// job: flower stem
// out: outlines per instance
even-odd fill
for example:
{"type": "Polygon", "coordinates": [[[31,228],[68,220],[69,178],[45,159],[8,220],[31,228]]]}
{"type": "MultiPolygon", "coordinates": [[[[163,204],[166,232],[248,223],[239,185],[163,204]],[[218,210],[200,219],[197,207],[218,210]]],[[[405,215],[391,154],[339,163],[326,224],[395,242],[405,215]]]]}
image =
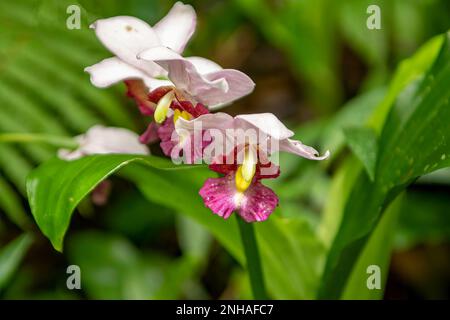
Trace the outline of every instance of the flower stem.
{"type": "Polygon", "coordinates": [[[238,223],[242,242],[246,259],[246,264],[249,275],[250,281],[251,286],[254,298],[258,300],[267,300],[268,298],[265,287],[260,257],[256,240],[253,224],[245,222],[242,218],[238,217],[238,223]]]}
{"type": "Polygon", "coordinates": [[[44,134],[20,133],[7,133],[3,134],[0,134],[0,143],[46,143],[53,146],[58,147],[73,149],[78,146],[77,142],[72,138],[68,137],[48,135],[44,134]]]}

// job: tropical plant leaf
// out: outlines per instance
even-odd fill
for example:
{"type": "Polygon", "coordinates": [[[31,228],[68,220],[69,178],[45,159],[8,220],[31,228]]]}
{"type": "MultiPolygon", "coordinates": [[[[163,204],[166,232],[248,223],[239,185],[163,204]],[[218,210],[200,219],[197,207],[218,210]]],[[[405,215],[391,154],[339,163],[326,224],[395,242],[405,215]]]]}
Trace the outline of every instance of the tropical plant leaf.
{"type": "MultiPolygon", "coordinates": [[[[0,1],[0,26],[2,33],[0,40],[0,55],[2,62],[0,73],[0,133],[34,133],[63,136],[73,136],[83,132],[94,124],[101,123],[130,128],[136,127],[132,112],[137,110],[123,108],[125,100],[122,86],[100,91],[89,84],[89,75],[82,71],[87,66],[95,63],[105,56],[105,50],[96,38],[92,30],[88,29],[87,14],[83,9],[81,30],[70,30],[66,28],[67,6],[71,4],[78,4],[77,1],[51,1],[21,0],[12,2],[0,1]]],[[[0,145],[0,172],[4,181],[1,185],[3,198],[8,194],[11,201],[0,200],[0,208],[15,223],[24,228],[25,215],[19,199],[25,194],[25,178],[35,164],[43,162],[55,155],[55,148],[44,145],[31,143],[24,145],[0,145]]]]}
{"type": "Polygon", "coordinates": [[[385,285],[389,271],[389,266],[391,250],[393,246],[398,219],[404,198],[399,196],[388,208],[381,218],[379,222],[368,240],[366,245],[360,254],[350,275],[344,290],[341,296],[342,299],[353,300],[374,300],[383,298],[385,285]],[[375,277],[379,276],[379,283],[380,287],[369,287],[368,282],[370,279],[370,271],[374,266],[381,274],[374,274],[375,277]]]}
{"type": "Polygon", "coordinates": [[[344,130],[344,131],[349,147],[361,162],[364,166],[364,167],[372,182],[374,180],[375,174],[378,147],[376,134],[373,129],[367,128],[348,128],[344,130]]]}
{"type": "MultiPolygon", "coordinates": [[[[70,162],[54,159],[42,165],[31,173],[27,181],[27,187],[31,209],[38,225],[57,250],[62,250],[63,239],[69,225],[71,216],[78,203],[99,183],[110,175],[122,168],[120,175],[134,182],[146,197],[155,203],[163,205],[189,216],[208,229],[236,259],[242,263],[244,259],[236,222],[234,218],[226,222],[212,214],[203,204],[197,193],[202,184],[211,172],[202,167],[176,166],[168,160],[151,156],[147,157],[128,155],[94,155],[70,162]]],[[[270,290],[277,297],[304,298],[312,298],[317,287],[324,255],[324,248],[314,235],[308,222],[301,219],[280,219],[274,216],[271,220],[257,226],[256,232],[261,248],[265,269],[265,276],[270,290]]]]}
{"type": "Polygon", "coordinates": [[[2,290],[13,275],[26,253],[28,249],[32,243],[32,236],[29,234],[23,234],[17,238],[4,247],[0,249],[0,290],[2,290]]]}
{"type": "MultiPolygon", "coordinates": [[[[329,253],[319,297],[336,298],[341,294],[349,273],[359,254],[364,247],[370,235],[378,223],[384,208],[405,188],[419,176],[450,165],[448,153],[448,147],[450,139],[450,128],[444,120],[450,118],[450,109],[448,105],[450,94],[445,88],[450,84],[450,55],[449,36],[445,35],[443,44],[437,57],[434,52],[429,51],[429,58],[436,58],[430,69],[422,76],[413,81],[401,92],[387,118],[380,137],[375,181],[371,182],[366,173],[359,176],[356,181],[345,206],[341,224],[329,253]]],[[[405,72],[408,80],[423,64],[413,67],[414,72],[405,72]]]]}
{"type": "Polygon", "coordinates": [[[176,259],[150,252],[142,253],[127,240],[117,235],[91,231],[83,231],[69,238],[67,249],[69,260],[74,264],[78,265],[82,271],[82,289],[93,299],[174,299],[179,298],[181,293],[184,288],[183,284],[192,276],[196,269],[196,265],[192,263],[190,259],[183,257],[176,259]]]}
{"type": "Polygon", "coordinates": [[[31,210],[36,221],[43,233],[47,236],[58,251],[62,251],[63,239],[69,225],[72,213],[83,198],[103,180],[124,166],[132,162],[141,162],[158,169],[186,169],[186,166],[177,166],[165,159],[151,156],[121,155],[93,155],[69,162],[59,159],[50,160],[32,172],[27,179],[27,189],[31,210]]]}

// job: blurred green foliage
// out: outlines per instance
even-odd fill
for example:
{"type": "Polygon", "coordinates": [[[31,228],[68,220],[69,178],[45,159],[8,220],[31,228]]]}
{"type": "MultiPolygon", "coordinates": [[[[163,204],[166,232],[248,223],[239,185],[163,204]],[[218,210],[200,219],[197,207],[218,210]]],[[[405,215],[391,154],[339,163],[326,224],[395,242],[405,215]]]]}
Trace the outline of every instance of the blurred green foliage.
{"type": "MultiPolygon", "coordinates": [[[[297,0],[189,0],[199,15],[198,28],[187,53],[212,58],[224,66],[243,70],[255,80],[257,87],[253,94],[229,108],[231,113],[272,112],[288,121],[303,142],[331,152],[331,160],[318,164],[286,155],[281,156],[282,176],[268,184],[279,194],[281,204],[268,222],[255,226],[268,288],[272,298],[316,298],[363,298],[383,298],[383,291],[369,291],[365,286],[367,264],[379,264],[383,271],[383,283],[387,281],[390,257],[415,248],[447,244],[450,236],[449,205],[450,177],[447,170],[449,158],[448,95],[450,62],[447,36],[433,37],[446,32],[450,26],[450,3],[444,0],[321,0],[317,1],[297,0]],[[382,30],[366,29],[368,4],[379,4],[382,15],[382,30]],[[424,174],[412,187],[404,188],[424,174]]],[[[33,168],[55,156],[55,148],[44,144],[0,144],[0,296],[7,298],[108,299],[251,298],[246,274],[242,272],[243,255],[235,220],[223,221],[205,209],[197,194],[198,188],[210,172],[200,169],[165,172],[135,164],[125,167],[113,178],[113,188],[109,203],[102,207],[93,205],[88,198],[80,203],[69,228],[64,254],[56,253],[37,228],[26,201],[26,178],[33,168]],[[66,269],[69,264],[81,265],[83,291],[68,291],[65,285],[66,269]]],[[[120,15],[134,15],[153,24],[169,10],[174,1],[142,0],[118,1],[21,0],[0,2],[0,132],[37,133],[65,136],[77,135],[96,123],[125,127],[140,132],[146,125],[121,85],[104,90],[93,87],[82,69],[110,55],[101,45],[87,26],[98,18],[120,15]],[[69,31],[65,26],[67,5],[76,3],[82,8],[82,29],[69,31]]],[[[423,298],[444,297],[450,275],[443,270],[438,276],[443,280],[419,286],[405,269],[397,270],[399,264],[392,264],[390,276],[400,274],[414,285],[413,294],[423,298]]],[[[89,185],[67,183],[67,190],[79,195],[72,207],[53,211],[56,215],[66,214],[65,228],[71,220],[72,211],[90,189],[105,177],[94,177],[95,167],[84,176],[92,179],[89,185]]],[[[47,177],[49,188],[41,190],[46,197],[63,175],[47,162],[40,170],[52,169],[47,177]]],[[[100,157],[95,161],[99,167],[110,160],[100,157]]],[[[119,169],[125,162],[119,161],[113,168],[119,169]]],[[[39,229],[46,232],[38,218],[39,229]]]]}

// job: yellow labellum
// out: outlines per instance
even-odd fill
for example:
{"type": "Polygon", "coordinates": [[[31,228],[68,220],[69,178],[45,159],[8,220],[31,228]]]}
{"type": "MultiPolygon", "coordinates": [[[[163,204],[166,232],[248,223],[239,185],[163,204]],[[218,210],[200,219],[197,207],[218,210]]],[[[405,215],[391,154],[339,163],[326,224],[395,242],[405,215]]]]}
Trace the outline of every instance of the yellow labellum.
{"type": "Polygon", "coordinates": [[[173,119],[174,123],[175,124],[180,117],[186,120],[190,120],[192,118],[191,114],[190,114],[186,111],[180,111],[179,109],[175,109],[174,111],[174,115],[173,119]]]}
{"type": "Polygon", "coordinates": [[[174,98],[174,91],[170,91],[164,95],[159,101],[157,105],[155,110],[154,115],[155,122],[160,123],[161,123],[166,119],[168,111],[170,107],[171,103],[174,98]]]}
{"type": "Polygon", "coordinates": [[[242,166],[243,165],[239,166],[237,172],[236,170],[235,181],[236,189],[240,192],[245,192],[251,184],[252,180],[249,181],[245,179],[244,178],[242,174],[242,166]]]}
{"type": "Polygon", "coordinates": [[[256,170],[256,156],[254,151],[249,149],[248,148],[245,152],[242,167],[242,174],[243,178],[247,181],[251,181],[252,180],[256,170]]]}
{"type": "Polygon", "coordinates": [[[246,150],[244,157],[243,164],[239,166],[235,176],[235,181],[236,187],[238,191],[243,192],[247,190],[251,183],[255,174],[256,170],[256,161],[254,152],[251,150],[246,150]]]}

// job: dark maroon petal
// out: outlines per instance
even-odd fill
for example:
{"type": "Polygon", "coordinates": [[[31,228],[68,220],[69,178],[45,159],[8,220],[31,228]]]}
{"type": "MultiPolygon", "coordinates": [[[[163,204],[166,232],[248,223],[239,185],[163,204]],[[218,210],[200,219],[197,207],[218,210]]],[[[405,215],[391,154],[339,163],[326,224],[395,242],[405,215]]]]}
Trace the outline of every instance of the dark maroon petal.
{"type": "Polygon", "coordinates": [[[148,93],[147,98],[150,101],[154,103],[158,103],[160,99],[164,96],[170,91],[174,90],[174,87],[170,86],[162,86],[155,89],[148,93]]]}
{"type": "Polygon", "coordinates": [[[225,174],[225,175],[232,172],[236,172],[238,167],[236,164],[223,164],[213,163],[209,165],[209,168],[213,171],[217,172],[218,173],[225,174]]]}
{"type": "Polygon", "coordinates": [[[255,176],[257,180],[266,179],[277,178],[280,174],[280,167],[271,162],[270,162],[266,164],[264,164],[258,163],[256,170],[255,176]]]}
{"type": "Polygon", "coordinates": [[[152,116],[155,108],[155,103],[149,100],[147,93],[148,93],[148,89],[145,85],[142,80],[125,80],[124,82],[127,87],[127,96],[134,99],[139,108],[140,112],[144,115],[148,116],[152,116]]]}
{"type": "Polygon", "coordinates": [[[198,102],[195,108],[196,115],[195,113],[194,117],[199,117],[199,116],[204,114],[208,114],[209,112],[208,108],[206,108],[203,104],[199,103],[198,102]]]}
{"type": "Polygon", "coordinates": [[[250,222],[263,221],[267,219],[276,207],[279,201],[277,195],[269,188],[263,185],[259,182],[254,182],[244,194],[243,198],[241,199],[239,208],[238,213],[246,222],[250,222]]]}

